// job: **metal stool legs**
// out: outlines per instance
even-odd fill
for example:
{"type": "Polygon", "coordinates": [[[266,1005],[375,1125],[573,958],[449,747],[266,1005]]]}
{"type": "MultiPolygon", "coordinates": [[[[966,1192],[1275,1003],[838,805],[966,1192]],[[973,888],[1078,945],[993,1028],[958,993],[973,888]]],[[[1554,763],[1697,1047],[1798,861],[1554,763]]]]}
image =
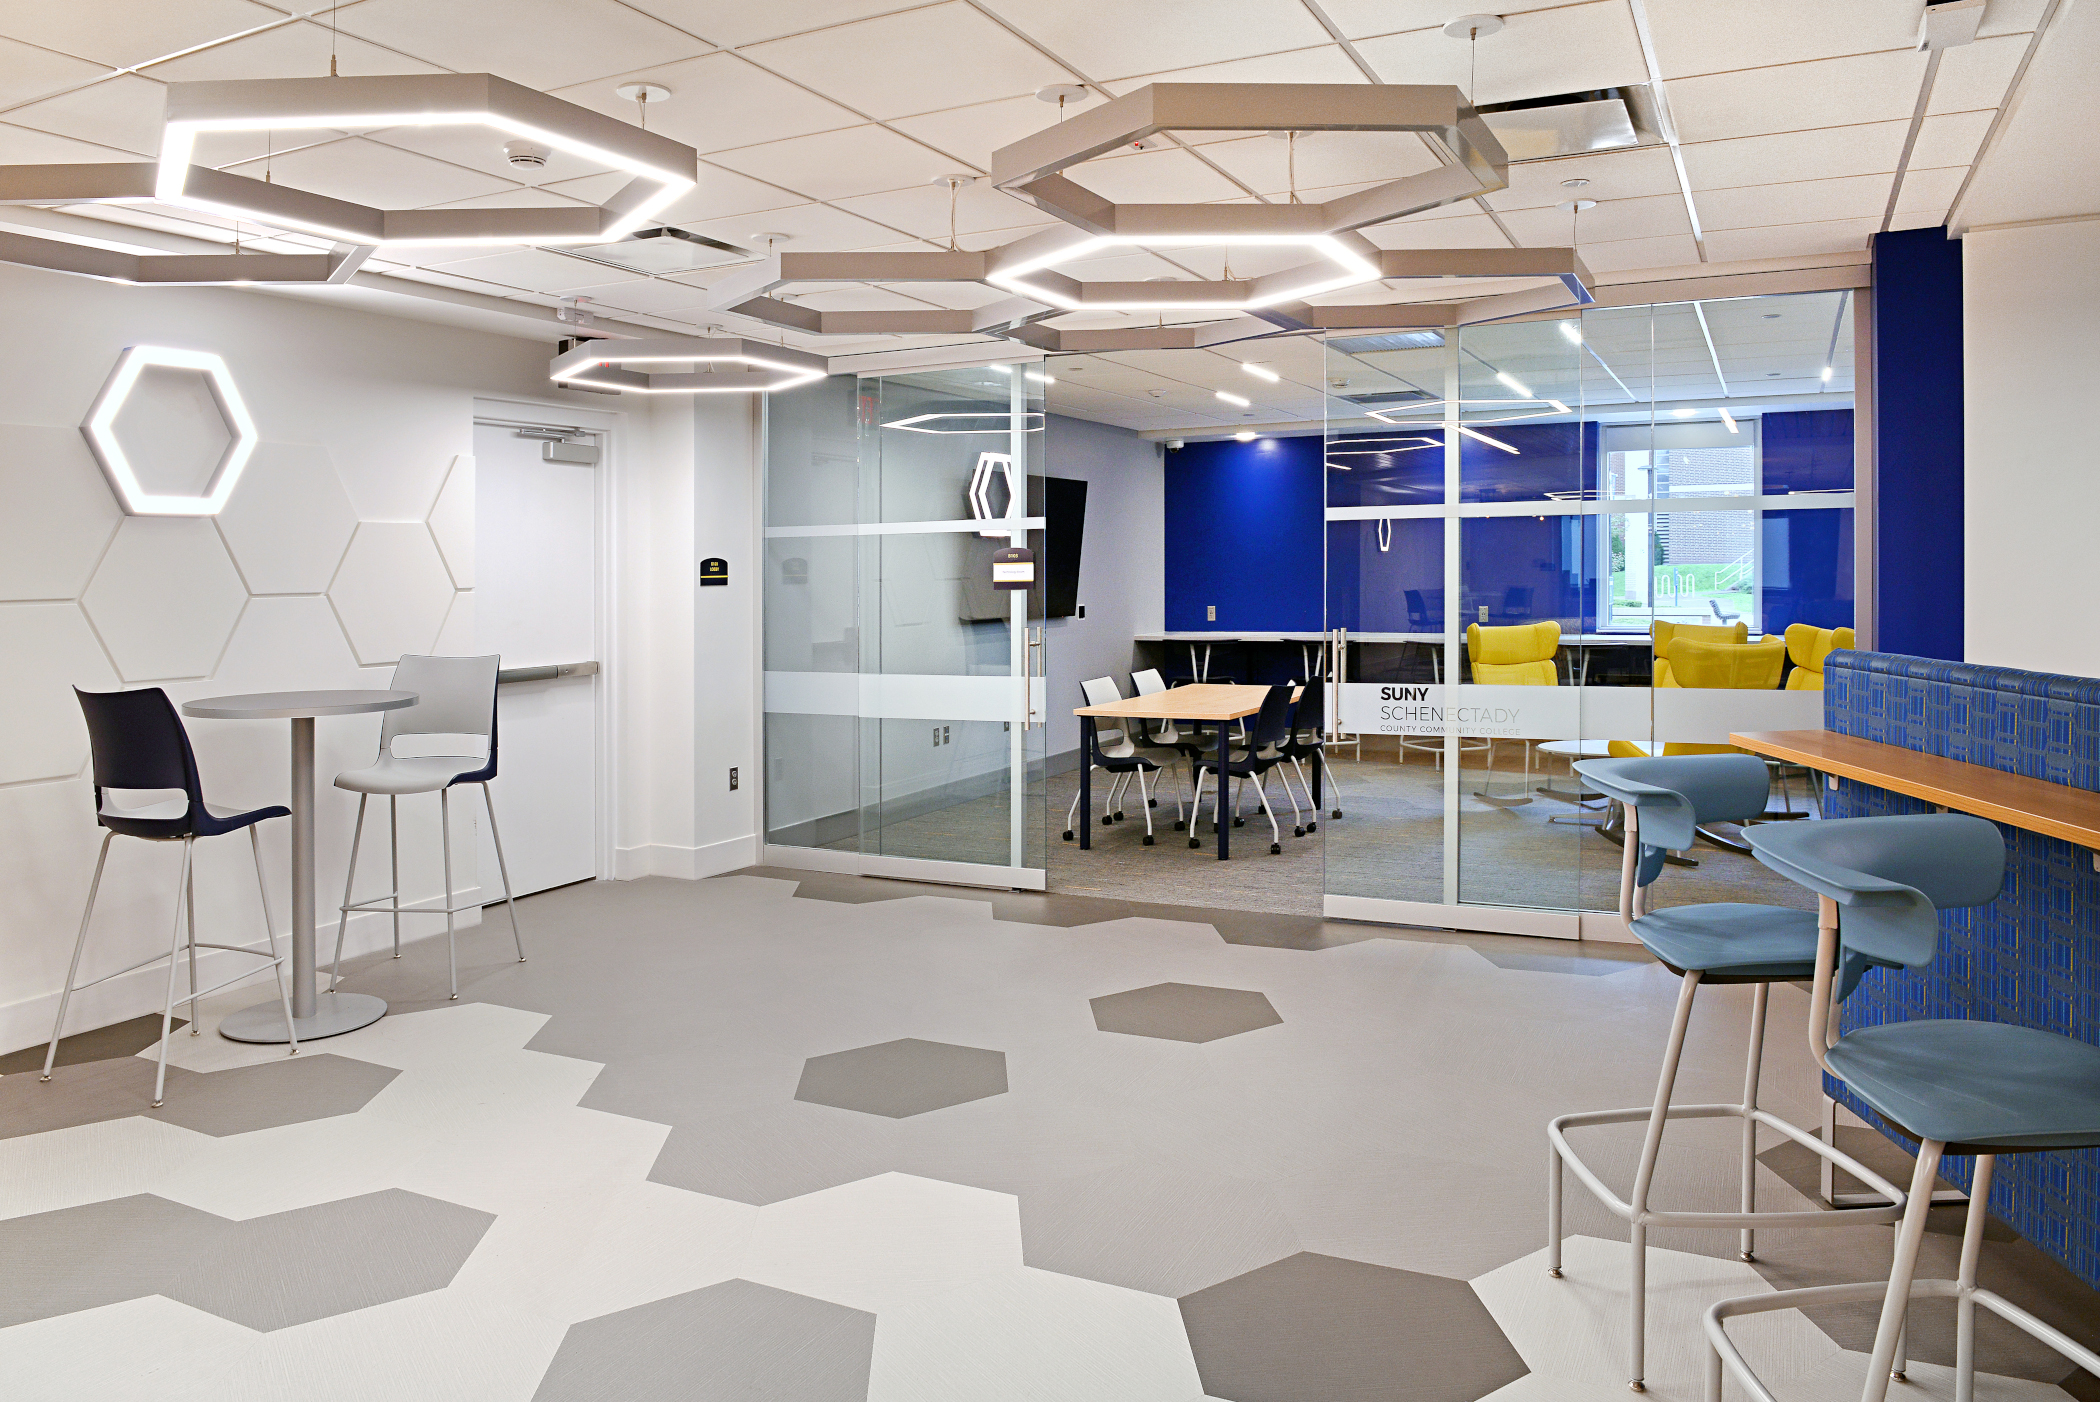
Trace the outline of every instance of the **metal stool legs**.
{"type": "MultiPolygon", "coordinates": [[[[497,855],[500,876],[503,883],[507,911],[512,927],[518,962],[526,962],[526,956],[522,947],[522,937],[516,914],[515,901],[507,870],[507,863],[488,785],[485,781],[480,786],[483,793],[485,806],[489,819],[493,844],[497,855]]],[[[398,958],[398,920],[397,916],[397,954],[398,958]]]]}

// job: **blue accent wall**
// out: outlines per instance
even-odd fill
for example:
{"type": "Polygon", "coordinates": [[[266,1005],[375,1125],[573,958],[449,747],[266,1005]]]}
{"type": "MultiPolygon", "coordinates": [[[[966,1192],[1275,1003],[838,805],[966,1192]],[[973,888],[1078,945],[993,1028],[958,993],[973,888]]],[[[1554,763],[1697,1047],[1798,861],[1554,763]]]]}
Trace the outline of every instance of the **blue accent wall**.
{"type": "Polygon", "coordinates": [[[1164,624],[1169,631],[1322,631],[1323,499],[1323,440],[1315,436],[1193,443],[1165,454],[1164,624]],[[1218,610],[1214,622],[1205,613],[1213,604],[1218,610]]]}
{"type": "MultiPolygon", "coordinates": [[[[2000,824],[2009,860],[2001,895],[1988,906],[1944,912],[1935,963],[1923,970],[1871,970],[1843,1009],[1844,1030],[1922,1018],[1987,1020],[2038,1028],[2100,1045],[2100,878],[2089,853],[2067,842],[2000,824]]],[[[2100,681],[1847,650],[1826,662],[1825,725],[1828,730],[2089,791],[2100,790],[2100,681]]],[[[1992,1187],[1990,1211],[2089,1283],[2100,1287],[2100,1149],[2001,1156],[1992,1187]]],[[[1859,817],[1932,811],[1926,803],[1843,779],[1836,791],[1823,793],[1826,817],[1859,817]]],[[[1826,1090],[1896,1139],[1900,1137],[1840,1083],[1825,1077],[1826,1090]]],[[[1971,1181],[1973,1159],[1947,1159],[1942,1174],[1965,1188],[1971,1181]]]]}
{"type": "Polygon", "coordinates": [[[1874,326],[1874,425],[1877,514],[1875,544],[1876,647],[1884,651],[1955,661],[1964,657],[1964,433],[1961,243],[1932,228],[1877,234],[1873,240],[1874,326]]]}

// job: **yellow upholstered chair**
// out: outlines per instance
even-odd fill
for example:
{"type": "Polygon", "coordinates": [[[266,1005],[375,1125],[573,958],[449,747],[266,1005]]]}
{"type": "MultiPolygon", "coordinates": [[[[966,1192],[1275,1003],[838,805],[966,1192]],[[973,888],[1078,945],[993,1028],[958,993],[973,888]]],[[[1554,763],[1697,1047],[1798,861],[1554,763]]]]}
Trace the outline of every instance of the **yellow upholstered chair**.
{"type": "Polygon", "coordinates": [[[1672,678],[1668,652],[1670,645],[1680,639],[1720,644],[1743,644],[1748,642],[1748,624],[1741,621],[1725,626],[1681,624],[1658,620],[1651,623],[1654,686],[1670,686],[1679,685],[1672,678]]]}
{"type": "MultiPolygon", "coordinates": [[[[1552,619],[1519,625],[1484,627],[1476,622],[1467,627],[1467,645],[1473,684],[1484,685],[1558,686],[1560,682],[1558,659],[1560,624],[1552,619]]],[[[1479,797],[1491,802],[1510,804],[1530,802],[1529,780],[1532,740],[1521,740],[1525,763],[1523,796],[1512,799],[1495,798],[1484,790],[1479,797]]],[[[1482,747],[1489,755],[1489,782],[1494,772],[1495,741],[1489,738],[1482,747]]]]}
{"type": "Polygon", "coordinates": [[[1789,625],[1784,636],[1785,648],[1794,665],[1786,680],[1786,688],[1790,690],[1824,690],[1824,663],[1830,652],[1852,648],[1857,644],[1853,628],[1824,629],[1803,623],[1789,625]]]}

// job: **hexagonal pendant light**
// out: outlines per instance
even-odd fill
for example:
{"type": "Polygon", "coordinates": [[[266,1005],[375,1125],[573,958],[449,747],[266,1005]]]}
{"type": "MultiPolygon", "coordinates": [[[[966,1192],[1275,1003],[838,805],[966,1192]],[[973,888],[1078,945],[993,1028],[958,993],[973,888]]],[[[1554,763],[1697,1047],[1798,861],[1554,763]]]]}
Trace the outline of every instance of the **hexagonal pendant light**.
{"type": "Polygon", "coordinates": [[[145,516],[215,516],[229,499],[256,444],[258,433],[223,359],[218,354],[188,349],[131,345],[123,351],[81,429],[126,514],[145,516]],[[151,367],[193,370],[204,374],[229,433],[229,442],[201,493],[153,493],[144,488],[115,430],[115,422],[144,369],[151,367]]]}
{"type": "Polygon", "coordinates": [[[163,138],[153,199],[358,244],[587,244],[621,239],[676,201],[697,184],[697,156],[691,147],[487,73],[208,81],[169,84],[163,138]],[[380,209],[190,164],[191,151],[200,132],[368,128],[475,124],[562,151],[635,177],[600,206],[585,208],[380,209]]]}
{"type": "Polygon", "coordinates": [[[733,338],[664,337],[626,340],[598,339],[573,347],[550,363],[550,378],[559,383],[603,389],[649,393],[761,393],[795,387],[824,377],[828,372],[828,358],[780,346],[733,338]],[[627,369],[622,367],[685,364],[696,367],[684,371],[627,369]],[[719,364],[738,367],[724,370],[698,367],[719,364]]]}

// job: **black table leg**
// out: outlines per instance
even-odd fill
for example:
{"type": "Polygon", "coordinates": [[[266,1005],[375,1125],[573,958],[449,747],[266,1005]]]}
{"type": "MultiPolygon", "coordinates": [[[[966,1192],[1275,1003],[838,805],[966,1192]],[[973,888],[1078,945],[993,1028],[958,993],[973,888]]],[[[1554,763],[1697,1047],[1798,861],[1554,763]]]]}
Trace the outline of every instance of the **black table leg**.
{"type": "Polygon", "coordinates": [[[1312,750],[1309,756],[1312,761],[1311,798],[1314,819],[1318,818],[1322,803],[1324,772],[1324,750],[1316,748],[1312,750]]]}
{"type": "Polygon", "coordinates": [[[1094,716],[1081,716],[1082,729],[1081,742],[1081,776],[1079,782],[1079,846],[1081,850],[1090,850],[1091,808],[1090,760],[1095,748],[1096,724],[1094,716]]]}
{"type": "Polygon", "coordinates": [[[1229,860],[1229,835],[1233,822],[1223,814],[1223,803],[1230,790],[1228,769],[1229,749],[1229,722],[1220,720],[1217,726],[1218,740],[1216,758],[1217,767],[1216,774],[1217,785],[1214,809],[1214,824],[1218,845],[1218,861],[1229,860]]]}

